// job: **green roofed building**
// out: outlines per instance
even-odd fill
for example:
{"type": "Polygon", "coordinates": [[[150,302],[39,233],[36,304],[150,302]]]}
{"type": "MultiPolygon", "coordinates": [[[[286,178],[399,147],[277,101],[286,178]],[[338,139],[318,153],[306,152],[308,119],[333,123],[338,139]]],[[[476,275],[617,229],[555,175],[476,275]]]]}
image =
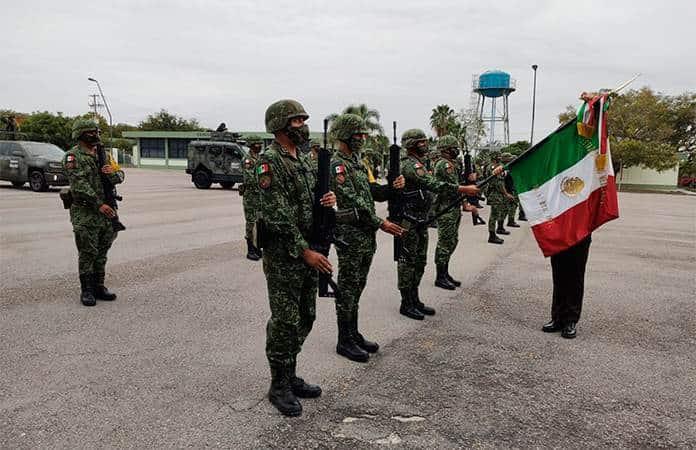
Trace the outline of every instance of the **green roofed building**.
{"type": "MultiPolygon", "coordinates": [[[[133,149],[132,163],[137,167],[164,167],[185,169],[187,165],[187,150],[189,142],[197,140],[210,140],[213,132],[209,131],[123,131],[123,137],[136,140],[136,144],[133,149]]],[[[270,144],[273,140],[273,134],[259,131],[238,131],[242,136],[239,140],[243,140],[248,136],[256,135],[264,139],[264,146],[270,144]]],[[[324,138],[322,133],[312,132],[309,137],[320,140],[324,138]]]]}

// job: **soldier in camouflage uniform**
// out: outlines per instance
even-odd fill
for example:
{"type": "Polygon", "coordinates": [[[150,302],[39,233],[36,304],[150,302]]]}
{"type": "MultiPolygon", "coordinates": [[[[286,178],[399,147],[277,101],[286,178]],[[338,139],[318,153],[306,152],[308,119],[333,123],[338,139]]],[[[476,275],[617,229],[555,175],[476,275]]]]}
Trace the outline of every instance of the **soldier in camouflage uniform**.
{"type": "Polygon", "coordinates": [[[116,235],[112,227],[111,219],[117,216],[116,211],[105,203],[105,197],[100,173],[108,177],[113,185],[124,181],[124,173],[110,165],[97,167],[96,147],[100,142],[99,128],[95,120],[88,119],[78,119],[73,123],[72,138],[77,140],[78,144],[66,152],[63,161],[63,168],[70,184],[70,196],[72,200],[70,207],[70,216],[78,252],[79,277],[81,285],[81,303],[86,306],[94,306],[97,299],[111,301],[116,299],[116,295],[110,292],[104,285],[107,253],[116,235]]]}
{"type": "MultiPolygon", "coordinates": [[[[265,115],[266,131],[274,134],[275,140],[261,155],[257,164],[257,182],[260,189],[260,209],[263,233],[263,267],[267,283],[271,314],[267,327],[266,353],[271,371],[270,401],[283,415],[296,416],[302,414],[302,406],[296,397],[307,398],[317,397],[322,394],[319,386],[307,384],[296,375],[297,356],[315,321],[315,306],[317,290],[317,271],[332,273],[332,265],[324,255],[310,249],[309,244],[312,230],[314,190],[316,185],[316,173],[308,157],[300,152],[299,147],[307,142],[309,133],[305,120],[309,117],[301,104],[293,100],[281,100],[269,105],[265,115]]],[[[335,204],[335,196],[331,191],[321,198],[321,205],[332,208],[335,204]]]]}
{"type": "MultiPolygon", "coordinates": [[[[369,170],[361,157],[361,151],[366,141],[368,131],[362,118],[353,114],[342,114],[332,122],[331,133],[338,143],[338,150],[334,153],[331,163],[331,188],[336,195],[338,207],[336,233],[339,239],[348,244],[344,247],[336,246],[339,266],[338,275],[338,292],[335,300],[338,329],[337,353],[353,361],[367,362],[370,354],[378,351],[379,345],[364,338],[358,329],[358,303],[366,284],[369,271],[376,248],[376,231],[380,229],[390,234],[399,236],[404,232],[401,227],[376,215],[374,201],[386,201],[391,191],[388,186],[371,183],[369,179],[369,170]]],[[[403,176],[394,181],[394,187],[398,189],[403,188],[404,184],[403,176]]]]}
{"type": "MultiPolygon", "coordinates": [[[[459,227],[461,219],[461,212],[459,208],[453,208],[438,218],[438,239],[435,254],[436,274],[435,286],[445,289],[452,290],[461,285],[460,281],[453,279],[449,273],[449,261],[456,248],[458,241],[459,227]]],[[[457,157],[458,153],[457,141],[455,137],[447,135],[440,138],[436,144],[442,155],[435,165],[434,174],[435,179],[444,183],[455,184],[459,183],[459,174],[461,170],[460,163],[457,157]]],[[[442,193],[438,195],[434,210],[439,211],[445,208],[457,198],[457,194],[442,193]]]]}
{"type": "Polygon", "coordinates": [[[423,131],[418,129],[409,129],[402,134],[402,144],[408,154],[401,159],[401,173],[404,177],[406,182],[403,195],[404,199],[404,220],[399,224],[407,230],[402,239],[402,249],[401,256],[398,262],[398,286],[402,297],[400,310],[401,314],[416,320],[423,320],[425,315],[435,315],[435,310],[424,305],[420,299],[418,290],[427,261],[428,229],[421,227],[416,227],[416,222],[426,221],[430,205],[428,192],[453,196],[462,193],[469,195],[475,195],[480,190],[472,185],[466,186],[440,181],[427,173],[423,160],[428,150],[428,145],[426,137],[423,131]]]}
{"type": "Polygon", "coordinates": [[[259,207],[259,190],[255,173],[257,160],[262,149],[263,141],[259,136],[251,136],[246,140],[250,150],[248,155],[243,162],[243,183],[238,190],[243,197],[243,205],[246,224],[245,235],[248,249],[246,257],[253,261],[258,261],[262,256],[262,251],[255,246],[254,231],[257,218],[257,210],[259,207]]]}
{"type": "MultiPolygon", "coordinates": [[[[514,182],[510,173],[508,172],[505,176],[504,182],[505,196],[507,204],[506,215],[507,221],[507,227],[518,228],[521,226],[515,222],[515,214],[517,210],[518,202],[518,197],[515,191],[514,182]]],[[[513,160],[515,156],[510,153],[506,152],[501,155],[501,162],[506,164],[513,160]]]]}
{"type": "MultiPolygon", "coordinates": [[[[503,221],[505,217],[507,205],[507,199],[505,195],[504,181],[505,173],[500,173],[486,186],[486,193],[487,203],[490,207],[490,213],[488,225],[489,231],[489,236],[488,243],[503,244],[504,240],[498,237],[496,233],[505,234],[510,234],[503,227],[503,221]]],[[[500,156],[499,152],[491,152],[491,169],[500,162],[500,156]]]]}

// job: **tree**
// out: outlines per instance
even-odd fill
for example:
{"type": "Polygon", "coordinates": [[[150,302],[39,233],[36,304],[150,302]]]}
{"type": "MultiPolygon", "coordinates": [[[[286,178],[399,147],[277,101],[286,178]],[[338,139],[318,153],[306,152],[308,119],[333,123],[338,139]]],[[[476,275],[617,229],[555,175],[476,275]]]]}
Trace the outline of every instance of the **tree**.
{"type": "Polygon", "coordinates": [[[527,140],[521,140],[523,141],[518,141],[505,147],[501,149],[501,152],[507,152],[517,156],[529,148],[530,144],[527,140]]]}
{"type": "Polygon", "coordinates": [[[450,133],[452,127],[456,126],[457,116],[454,110],[448,104],[441,104],[443,105],[438,105],[433,109],[430,117],[430,124],[437,137],[440,137],[450,133]]]}
{"type": "Polygon", "coordinates": [[[54,114],[47,111],[37,112],[26,115],[20,126],[20,132],[25,134],[29,140],[33,140],[51,143],[65,150],[70,148],[74,142],[71,136],[72,132],[72,128],[73,118],[64,115],[60,112],[54,114]]]}
{"type": "Polygon", "coordinates": [[[203,129],[197,120],[192,118],[187,120],[179,116],[170,113],[164,109],[161,109],[158,113],[152,114],[138,124],[138,129],[145,131],[202,131],[203,129]]]}
{"type": "MultiPolygon", "coordinates": [[[[374,135],[383,134],[384,132],[383,128],[380,123],[381,116],[378,110],[374,109],[370,109],[365,103],[357,105],[350,105],[343,109],[342,114],[354,114],[359,116],[364,120],[370,135],[374,135]]],[[[334,113],[326,117],[331,122],[337,118],[340,114],[334,113]]]]}
{"type": "MultiPolygon", "coordinates": [[[[608,116],[608,123],[612,156],[615,165],[619,167],[628,167],[637,166],[661,171],[673,168],[678,162],[678,151],[687,153],[690,147],[694,152],[696,127],[696,96],[692,94],[684,94],[674,97],[653,92],[649,87],[643,87],[642,89],[629,91],[612,99],[608,116]]],[[[568,106],[564,112],[559,115],[559,121],[563,122],[573,119],[576,115],[575,108],[568,106]]]]}

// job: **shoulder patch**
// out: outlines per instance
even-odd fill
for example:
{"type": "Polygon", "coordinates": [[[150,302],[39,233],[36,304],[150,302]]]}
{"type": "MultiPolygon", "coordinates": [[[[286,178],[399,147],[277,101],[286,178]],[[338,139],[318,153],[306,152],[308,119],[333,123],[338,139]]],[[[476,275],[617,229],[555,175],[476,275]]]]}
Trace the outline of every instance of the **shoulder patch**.
{"type": "Polygon", "coordinates": [[[68,169],[73,169],[77,167],[77,161],[75,155],[69,153],[66,157],[65,167],[68,169]]]}
{"type": "Polygon", "coordinates": [[[336,166],[334,170],[337,175],[341,174],[345,174],[346,170],[344,165],[342,164],[340,164],[336,166]]]}
{"type": "Polygon", "coordinates": [[[270,165],[267,163],[262,163],[256,168],[257,175],[261,175],[267,173],[270,175],[271,169],[270,170],[270,165]]]}
{"type": "Polygon", "coordinates": [[[422,163],[418,162],[417,161],[414,165],[415,168],[417,169],[422,168],[424,167],[422,163]]]}
{"type": "Polygon", "coordinates": [[[244,165],[246,169],[250,169],[252,166],[252,161],[249,159],[245,159],[244,164],[244,165]]]}

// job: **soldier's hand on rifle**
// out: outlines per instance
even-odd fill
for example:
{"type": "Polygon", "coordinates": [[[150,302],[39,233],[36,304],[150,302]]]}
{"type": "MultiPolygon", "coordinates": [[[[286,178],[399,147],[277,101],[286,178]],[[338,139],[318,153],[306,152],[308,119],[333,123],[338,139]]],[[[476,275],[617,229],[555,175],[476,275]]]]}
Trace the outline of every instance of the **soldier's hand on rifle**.
{"type": "Polygon", "coordinates": [[[460,185],[458,188],[458,193],[468,195],[475,195],[480,192],[480,189],[474,185],[460,185]]]}
{"type": "Polygon", "coordinates": [[[463,210],[465,211],[475,213],[473,214],[478,215],[478,209],[473,205],[467,202],[463,204],[463,210]]]}
{"type": "Polygon", "coordinates": [[[326,273],[331,273],[333,269],[331,264],[327,257],[320,253],[310,249],[306,249],[303,253],[303,258],[306,264],[315,269],[321,272],[326,273]]]}
{"type": "Polygon", "coordinates": [[[336,198],[335,194],[331,191],[330,191],[325,194],[324,194],[320,200],[321,205],[325,207],[334,207],[336,203],[336,198]]]}
{"type": "Polygon", "coordinates": [[[467,180],[471,182],[475,182],[477,179],[477,173],[473,172],[468,175],[467,180]]]}
{"type": "Polygon", "coordinates": [[[405,186],[405,178],[402,176],[404,175],[399,175],[394,181],[392,185],[394,189],[403,189],[405,186]]]}
{"type": "Polygon", "coordinates": [[[504,166],[500,165],[496,167],[495,167],[492,172],[493,175],[497,175],[501,174],[504,170],[504,166]]]}
{"type": "Polygon", "coordinates": [[[114,170],[113,166],[109,165],[104,165],[101,169],[102,173],[107,174],[115,173],[114,172],[114,170]]]}
{"type": "Polygon", "coordinates": [[[400,226],[388,220],[384,220],[384,222],[380,225],[380,229],[384,231],[389,234],[396,236],[401,236],[404,232],[405,230],[400,226]]]}
{"type": "Polygon", "coordinates": [[[104,214],[106,217],[111,218],[115,218],[117,215],[115,211],[110,206],[106,204],[102,204],[99,208],[100,213],[104,214]]]}

